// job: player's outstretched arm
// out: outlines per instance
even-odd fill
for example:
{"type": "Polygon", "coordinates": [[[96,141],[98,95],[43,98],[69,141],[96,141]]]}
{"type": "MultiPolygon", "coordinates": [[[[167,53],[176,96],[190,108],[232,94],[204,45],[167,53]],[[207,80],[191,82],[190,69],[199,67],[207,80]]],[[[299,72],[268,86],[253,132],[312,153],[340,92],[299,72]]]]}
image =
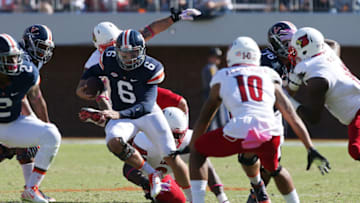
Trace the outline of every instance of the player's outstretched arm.
{"type": "Polygon", "coordinates": [[[32,107],[33,107],[34,111],[38,118],[45,122],[50,122],[48,115],[47,105],[45,100],[42,95],[41,89],[39,84],[36,84],[31,88],[27,94],[27,96],[32,107]]]}
{"type": "Polygon", "coordinates": [[[287,97],[283,91],[281,86],[277,83],[275,86],[275,92],[276,100],[275,105],[277,109],[281,112],[284,118],[288,123],[291,127],[295,133],[300,139],[302,141],[308,152],[308,159],[307,170],[309,170],[311,165],[313,161],[317,161],[318,167],[322,174],[330,169],[330,165],[326,158],[322,156],[319,152],[317,152],[313,145],[308,132],[305,125],[295,111],[290,101],[287,97]]]}
{"type": "Polygon", "coordinates": [[[193,20],[195,15],[196,16],[197,16],[201,14],[200,10],[194,9],[177,10],[173,8],[171,10],[171,16],[156,20],[149,25],[139,31],[143,36],[146,42],[152,38],[156,35],[166,30],[173,24],[178,21],[182,19],[185,20],[193,20]]]}
{"type": "Polygon", "coordinates": [[[197,120],[195,124],[191,141],[189,145],[191,149],[192,148],[195,142],[201,135],[205,133],[206,130],[209,126],[210,122],[215,115],[222,101],[219,95],[220,88],[220,84],[216,84],[212,86],[208,99],[207,99],[202,107],[199,118],[197,120]]]}

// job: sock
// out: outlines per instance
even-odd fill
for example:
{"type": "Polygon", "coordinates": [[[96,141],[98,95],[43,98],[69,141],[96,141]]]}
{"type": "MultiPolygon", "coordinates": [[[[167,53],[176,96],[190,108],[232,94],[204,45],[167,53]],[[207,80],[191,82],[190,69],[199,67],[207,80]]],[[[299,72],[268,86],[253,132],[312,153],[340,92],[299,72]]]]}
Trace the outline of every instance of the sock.
{"type": "Polygon", "coordinates": [[[144,172],[148,175],[153,173],[156,172],[154,168],[149,164],[145,161],[144,162],[141,168],[139,169],[144,172]]]}
{"type": "Polygon", "coordinates": [[[21,164],[21,165],[23,172],[24,179],[25,181],[25,185],[27,185],[29,181],[31,175],[34,167],[34,163],[32,162],[33,163],[21,164]]]}
{"type": "Polygon", "coordinates": [[[259,172],[256,176],[252,177],[248,176],[248,177],[252,184],[256,185],[259,184],[260,180],[261,182],[261,177],[259,172]]]}
{"type": "Polygon", "coordinates": [[[205,201],[206,188],[207,184],[207,180],[191,180],[191,190],[193,202],[200,203],[204,203],[205,201]]]}
{"type": "Polygon", "coordinates": [[[187,187],[189,188],[182,188],[183,192],[184,192],[187,199],[187,201],[192,202],[192,198],[191,187],[187,187]]]}
{"type": "Polygon", "coordinates": [[[36,186],[34,185],[40,186],[41,183],[46,173],[46,171],[40,170],[35,167],[30,177],[27,185],[25,186],[30,187],[36,186]]]}
{"type": "Polygon", "coordinates": [[[225,193],[219,193],[221,194],[217,195],[217,200],[218,198],[219,203],[230,203],[228,200],[228,199],[225,193]]]}
{"type": "Polygon", "coordinates": [[[300,203],[300,201],[298,195],[295,188],[294,190],[293,190],[293,191],[286,195],[283,195],[284,199],[285,199],[286,203],[300,203]]]}

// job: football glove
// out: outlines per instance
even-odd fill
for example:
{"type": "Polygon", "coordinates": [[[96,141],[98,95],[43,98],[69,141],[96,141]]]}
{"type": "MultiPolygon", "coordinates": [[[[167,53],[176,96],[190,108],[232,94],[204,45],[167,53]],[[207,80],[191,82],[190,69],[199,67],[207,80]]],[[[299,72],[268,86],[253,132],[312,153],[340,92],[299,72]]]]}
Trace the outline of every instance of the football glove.
{"type": "Polygon", "coordinates": [[[302,83],[302,81],[299,77],[298,75],[291,71],[290,73],[289,71],[288,78],[288,88],[292,91],[297,91],[302,83]]]}
{"type": "Polygon", "coordinates": [[[319,153],[316,149],[312,148],[311,147],[308,151],[308,162],[306,170],[309,170],[311,166],[311,165],[314,161],[315,163],[319,169],[322,175],[326,174],[324,173],[329,173],[329,171],[331,168],[329,163],[327,159],[319,153]]]}
{"type": "Polygon", "coordinates": [[[176,22],[180,20],[180,19],[185,20],[194,20],[194,17],[201,15],[201,13],[200,11],[196,9],[190,8],[184,10],[174,9],[176,8],[172,8],[170,9],[171,15],[170,17],[172,18],[173,22],[176,22]]]}

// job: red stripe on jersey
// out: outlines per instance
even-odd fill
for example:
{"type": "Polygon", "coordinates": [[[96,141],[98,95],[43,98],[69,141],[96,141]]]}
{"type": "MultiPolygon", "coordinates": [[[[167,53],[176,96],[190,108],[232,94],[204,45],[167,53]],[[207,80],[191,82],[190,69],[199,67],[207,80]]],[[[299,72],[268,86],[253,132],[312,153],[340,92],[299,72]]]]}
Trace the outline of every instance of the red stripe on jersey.
{"type": "Polygon", "coordinates": [[[147,83],[150,83],[160,79],[163,77],[164,77],[164,73],[163,71],[160,75],[148,81],[147,83]]]}

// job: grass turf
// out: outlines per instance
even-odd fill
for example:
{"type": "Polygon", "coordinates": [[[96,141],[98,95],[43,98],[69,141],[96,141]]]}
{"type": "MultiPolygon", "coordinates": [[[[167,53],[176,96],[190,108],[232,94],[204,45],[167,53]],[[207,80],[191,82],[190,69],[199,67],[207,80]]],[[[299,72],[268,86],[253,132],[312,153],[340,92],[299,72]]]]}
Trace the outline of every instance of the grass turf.
{"type": "MultiPolygon", "coordinates": [[[[58,155],[47,174],[41,186],[41,188],[46,194],[55,198],[61,202],[147,202],[143,197],[143,192],[139,190],[134,190],[135,186],[125,180],[122,176],[122,162],[110,153],[104,145],[92,144],[63,144],[60,149],[58,155]]],[[[283,154],[281,162],[283,166],[287,168],[292,176],[298,193],[302,202],[360,202],[360,182],[357,175],[360,170],[359,163],[351,159],[347,152],[346,147],[332,146],[325,147],[325,145],[317,148],[330,161],[332,168],[330,174],[322,176],[314,165],[309,171],[305,171],[306,163],[306,152],[304,148],[299,146],[286,146],[282,150],[283,154]]],[[[245,202],[250,188],[249,182],[237,161],[236,155],[222,159],[211,159],[226,188],[226,192],[231,202],[245,202]]],[[[24,183],[21,168],[15,159],[11,160],[6,160],[0,163],[1,170],[0,177],[0,202],[19,202],[24,183]]],[[[271,196],[272,202],[285,202],[272,181],[268,187],[268,191],[271,196]]],[[[207,192],[206,202],[217,202],[216,198],[211,192],[207,192]]]]}

